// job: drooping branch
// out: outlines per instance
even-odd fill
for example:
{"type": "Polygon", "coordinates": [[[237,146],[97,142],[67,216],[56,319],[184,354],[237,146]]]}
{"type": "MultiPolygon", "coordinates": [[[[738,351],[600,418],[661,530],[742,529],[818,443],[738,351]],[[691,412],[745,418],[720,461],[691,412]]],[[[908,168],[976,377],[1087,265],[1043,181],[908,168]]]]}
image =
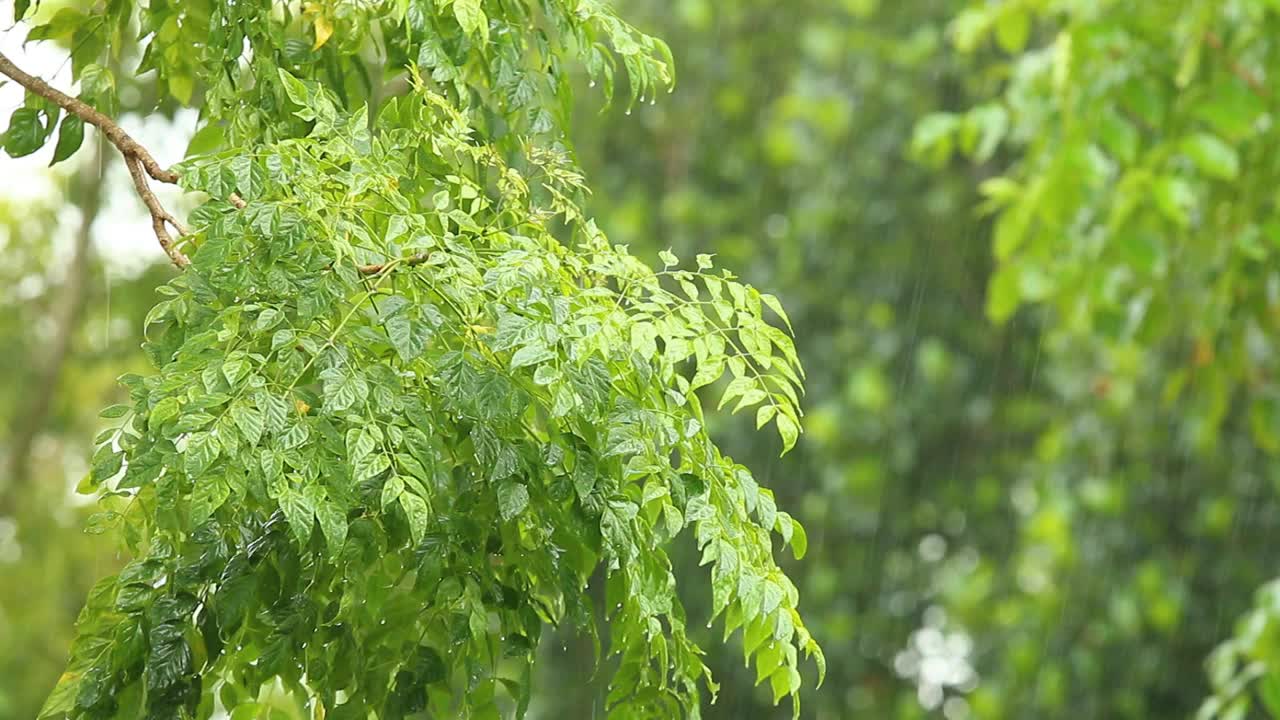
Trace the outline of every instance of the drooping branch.
{"type": "Polygon", "coordinates": [[[114,120],[93,107],[50,86],[47,82],[20,69],[4,54],[0,52],[0,73],[12,79],[29,91],[56,104],[67,112],[98,128],[121,153],[130,172],[136,191],[151,215],[153,228],[161,247],[177,267],[184,268],[191,263],[177,246],[167,227],[172,226],[181,236],[188,232],[172,215],[163,208],[149,186],[147,177],[166,183],[177,184],[177,174],[160,166],[150,152],[119,126],[114,120]]]}
{"type": "Polygon", "coordinates": [[[190,262],[181,251],[177,249],[165,223],[172,225],[182,235],[188,234],[186,228],[164,208],[149,187],[142,162],[135,156],[125,155],[125,161],[134,183],[135,188],[151,216],[153,229],[162,248],[173,260],[178,267],[184,267],[190,262]]]}
{"type": "MultiPolygon", "coordinates": [[[[162,249],[179,269],[189,266],[190,260],[179,248],[169,228],[176,230],[180,236],[188,234],[188,230],[170,213],[163,207],[149,185],[148,178],[175,185],[179,179],[177,173],[162,167],[145,147],[131,136],[110,117],[81,100],[70,96],[54,88],[42,79],[20,69],[4,54],[0,52],[0,74],[11,78],[31,92],[50,101],[86,122],[97,127],[122,155],[133,182],[137,194],[146,207],[151,217],[153,230],[162,249]]],[[[358,271],[369,276],[381,272],[386,265],[381,263],[359,266],[358,271]]],[[[232,193],[227,200],[238,209],[244,209],[248,205],[238,194],[232,193]]],[[[410,267],[426,261],[426,254],[407,260],[404,264],[410,267]]]]}

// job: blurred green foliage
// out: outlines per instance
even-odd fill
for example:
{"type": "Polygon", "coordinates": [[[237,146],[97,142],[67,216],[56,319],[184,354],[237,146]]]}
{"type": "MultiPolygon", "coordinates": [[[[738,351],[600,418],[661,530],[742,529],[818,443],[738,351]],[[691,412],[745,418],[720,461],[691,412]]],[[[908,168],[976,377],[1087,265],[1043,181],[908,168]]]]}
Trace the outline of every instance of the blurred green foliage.
{"type": "MultiPolygon", "coordinates": [[[[0,315],[0,341],[7,350],[0,358],[6,383],[0,384],[0,420],[5,430],[5,476],[0,485],[0,679],[0,718],[33,718],[64,664],[76,617],[95,578],[113,570],[120,562],[115,543],[82,531],[93,506],[71,498],[70,490],[86,471],[92,438],[101,427],[94,408],[124,397],[115,380],[119,374],[145,365],[138,349],[141,322],[153,301],[155,287],[171,272],[164,268],[149,269],[133,278],[112,276],[99,256],[88,257],[82,281],[83,307],[70,330],[69,351],[56,376],[56,385],[48,385],[49,350],[63,329],[51,320],[67,299],[69,239],[82,230],[79,213],[59,213],[60,199],[52,198],[46,203],[0,201],[0,236],[6,261],[0,266],[3,311],[0,315]],[[47,394],[50,403],[31,442],[25,467],[14,469],[12,443],[30,429],[32,399],[47,394]]],[[[64,188],[73,198],[83,199],[84,191],[73,185],[64,188]]],[[[79,172],[97,182],[98,168],[94,165],[79,172]]]]}
{"type": "MultiPolygon", "coordinates": [[[[677,91],[627,113],[584,96],[573,133],[603,228],[638,254],[711,252],[787,303],[809,378],[805,438],[783,461],[738,418],[712,428],[731,454],[753,467],[809,530],[810,555],[791,566],[809,622],[831,662],[828,683],[806,700],[806,717],[1142,718],[1280,715],[1280,605],[1273,540],[1280,522],[1280,396],[1273,365],[1278,305],[1275,126],[1278,7],[1263,0],[1193,0],[1184,3],[1015,0],[969,2],[625,0],[619,9],[640,27],[671,44],[680,74],[677,91]]],[[[76,529],[87,509],[69,507],[63,491],[83,467],[96,409],[115,395],[112,378],[129,367],[156,273],[110,285],[111,303],[89,302],[26,483],[7,486],[21,499],[0,531],[0,718],[29,718],[61,666],[70,624],[88,585],[113,561],[111,550],[76,529]]],[[[6,341],[3,419],[17,428],[30,376],[51,334],[38,320],[55,295],[48,228],[58,225],[54,208],[8,207],[0,332],[6,341]]],[[[606,673],[590,679],[591,643],[567,635],[544,645],[537,716],[590,717],[603,698],[606,673]]],[[[732,645],[708,660],[723,689],[708,718],[781,717],[732,645]]],[[[696,555],[675,558],[677,574],[698,572],[696,555]]],[[[689,597],[691,615],[711,599],[689,597]]]]}

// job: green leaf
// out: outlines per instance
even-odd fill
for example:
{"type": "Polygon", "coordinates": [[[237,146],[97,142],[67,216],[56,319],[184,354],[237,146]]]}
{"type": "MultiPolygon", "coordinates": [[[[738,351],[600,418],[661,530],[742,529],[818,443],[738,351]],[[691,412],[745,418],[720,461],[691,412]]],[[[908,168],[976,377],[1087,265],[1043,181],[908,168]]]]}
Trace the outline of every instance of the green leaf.
{"type": "Polygon", "coordinates": [[[267,704],[256,702],[249,702],[238,704],[230,714],[229,720],[259,720],[265,717],[271,717],[271,713],[272,707],[267,704]]]}
{"type": "Polygon", "coordinates": [[[1277,674],[1277,670],[1273,669],[1272,672],[1259,679],[1258,684],[1258,694],[1271,717],[1280,717],[1280,674],[1277,674]]]}
{"type": "Polygon", "coordinates": [[[274,351],[293,345],[298,337],[292,329],[285,328],[276,331],[272,336],[271,345],[271,349],[274,351]]]}
{"type": "Polygon", "coordinates": [[[305,84],[300,80],[282,68],[279,68],[278,73],[286,94],[292,102],[300,106],[306,107],[309,103],[309,93],[305,84]]]}
{"type": "MultiPolygon", "coordinates": [[[[422,355],[430,338],[429,328],[423,323],[415,318],[411,318],[407,311],[392,313],[384,322],[390,342],[403,362],[409,362],[422,355]]],[[[383,310],[387,311],[385,303],[383,310]]]]}
{"type": "Polygon", "coordinates": [[[480,35],[487,40],[488,36],[488,20],[481,6],[481,0],[454,0],[453,7],[454,14],[459,24],[468,35],[480,35]]]}
{"type": "Polygon", "coordinates": [[[149,427],[155,430],[177,417],[181,413],[179,401],[176,397],[169,397],[161,400],[153,407],[149,414],[148,423],[149,427]]]}
{"type": "Polygon", "coordinates": [[[228,358],[222,365],[222,373],[231,387],[234,388],[248,375],[252,368],[250,361],[242,354],[236,354],[228,358]]]}
{"type": "Polygon", "coordinates": [[[103,409],[99,414],[100,418],[114,419],[122,417],[131,411],[131,406],[120,404],[116,404],[103,409]]]}
{"type": "Polygon", "coordinates": [[[54,154],[50,166],[69,158],[78,150],[84,140],[84,122],[78,116],[68,113],[63,118],[60,124],[58,138],[56,142],[54,154]]]}
{"type": "MultiPolygon", "coordinates": [[[[277,325],[284,320],[284,314],[278,309],[269,307],[263,310],[258,316],[254,324],[254,331],[258,333],[264,333],[277,325]]],[[[277,347],[273,341],[273,349],[277,347]]]]}
{"type": "Polygon", "coordinates": [[[324,397],[327,410],[333,413],[337,413],[346,410],[364,402],[368,395],[368,384],[358,372],[335,369],[325,373],[324,397]]]}
{"type": "Polygon", "coordinates": [[[266,430],[273,432],[278,432],[284,429],[288,418],[289,406],[285,399],[271,393],[261,392],[256,395],[255,402],[262,411],[266,430]]]}
{"type": "Polygon", "coordinates": [[[234,423],[250,446],[256,445],[262,437],[265,427],[265,421],[260,411],[245,404],[237,403],[232,405],[230,412],[234,423]]]}
{"type": "Polygon", "coordinates": [[[1136,158],[1141,142],[1141,136],[1136,127],[1131,122],[1118,112],[1112,111],[1103,114],[1099,121],[1100,125],[1098,130],[1100,139],[1109,152],[1122,162],[1131,164],[1136,158]]]}
{"type": "Polygon", "coordinates": [[[74,7],[61,7],[45,23],[35,25],[27,35],[27,42],[38,40],[69,40],[89,22],[90,18],[82,11],[74,7]]]}
{"type": "Polygon", "coordinates": [[[1013,4],[1006,5],[996,21],[995,28],[997,41],[1001,49],[1009,53],[1018,53],[1022,51],[1026,44],[1030,33],[1031,21],[1030,13],[1023,7],[1013,4]]]}
{"type": "Polygon", "coordinates": [[[719,355],[709,358],[705,361],[700,361],[694,376],[690,383],[691,388],[695,389],[712,383],[719,379],[724,373],[725,367],[725,359],[723,355],[719,355]]]}
{"type": "Polygon", "coordinates": [[[1157,179],[1153,186],[1156,205],[1163,214],[1177,225],[1184,227],[1190,223],[1190,214],[1196,205],[1196,198],[1194,190],[1185,180],[1175,176],[1164,176],[1157,179]]]}
{"type": "Polygon", "coordinates": [[[348,431],[346,439],[348,458],[353,465],[359,463],[373,453],[379,443],[369,428],[359,428],[348,431]]]}
{"type": "Polygon", "coordinates": [[[776,416],[776,425],[783,444],[782,454],[784,454],[794,447],[800,433],[800,428],[797,422],[786,413],[781,413],[776,416]]]}
{"type": "Polygon", "coordinates": [[[745,408],[753,406],[769,398],[768,392],[755,386],[744,391],[741,396],[733,411],[735,413],[745,408]]]}
{"type": "Polygon", "coordinates": [[[146,687],[150,691],[161,691],[176,684],[191,670],[192,660],[192,653],[184,632],[185,626],[176,622],[166,622],[151,629],[149,635],[150,653],[146,661],[145,676],[146,687]]]}
{"type": "Polygon", "coordinates": [[[46,700],[39,713],[38,720],[43,720],[47,718],[61,718],[74,710],[82,676],[82,672],[68,671],[61,675],[53,690],[46,700]]]}
{"type": "Polygon", "coordinates": [[[1183,139],[1180,146],[1183,152],[1194,161],[1205,174],[1221,180],[1235,180],[1239,174],[1239,157],[1236,149],[1216,136],[1206,133],[1196,133],[1183,139]]]}
{"type": "Polygon", "coordinates": [[[964,150],[970,153],[976,162],[985,162],[990,159],[1009,129],[1008,114],[1000,104],[989,103],[974,108],[967,113],[964,120],[965,145],[964,150]]]}
{"type": "Polygon", "coordinates": [[[816,642],[811,639],[805,645],[805,651],[807,656],[812,656],[818,669],[818,675],[817,686],[821,687],[825,681],[827,669],[827,662],[824,654],[816,642]]]}
{"type": "Polygon", "coordinates": [[[108,69],[95,63],[91,63],[82,70],[79,77],[81,92],[81,97],[92,101],[100,107],[104,105],[109,106],[115,101],[116,84],[114,74],[108,69]]]}
{"type": "Polygon", "coordinates": [[[224,127],[219,123],[209,123],[202,126],[192,137],[183,156],[189,157],[213,152],[222,146],[225,136],[224,127]]]}
{"type": "Polygon", "coordinates": [[[960,120],[956,115],[948,113],[935,113],[926,116],[916,124],[911,143],[911,154],[933,165],[940,165],[949,158],[953,150],[955,133],[960,125],[960,120]]]}
{"type": "Polygon", "coordinates": [[[405,490],[405,486],[402,478],[397,475],[391,475],[384,484],[381,493],[381,508],[385,511],[394,503],[398,501],[401,495],[405,490]]]}
{"type": "Polygon", "coordinates": [[[782,648],[776,644],[772,647],[765,646],[757,654],[755,659],[756,663],[756,685],[759,685],[767,679],[779,668],[783,661],[784,655],[782,648]]]}
{"type": "Polygon", "coordinates": [[[513,354],[510,365],[512,370],[527,366],[548,361],[555,358],[555,353],[549,348],[544,345],[536,344],[523,346],[513,354]]]}
{"type": "Polygon", "coordinates": [[[797,670],[789,666],[785,666],[780,668],[769,677],[773,696],[773,701],[775,705],[785,696],[796,692],[801,687],[801,679],[797,670]]]}
{"type": "Polygon", "coordinates": [[[421,542],[429,525],[430,517],[429,507],[423,498],[409,491],[400,492],[399,499],[401,506],[405,512],[410,525],[411,535],[415,543],[421,542]]]}
{"type": "Polygon", "coordinates": [[[191,500],[191,520],[193,525],[199,525],[211,517],[215,511],[223,505],[230,496],[230,487],[222,477],[209,477],[196,481],[191,500]]]}
{"type": "Polygon", "coordinates": [[[525,510],[529,503],[529,496],[527,488],[523,484],[512,482],[503,482],[498,487],[497,491],[499,510],[503,520],[508,521],[517,516],[525,510]]]}
{"type": "Polygon", "coordinates": [[[217,436],[211,432],[200,432],[189,435],[184,453],[185,463],[185,469],[189,477],[196,478],[203,474],[217,459],[221,451],[221,444],[217,436]]]}
{"type": "Polygon", "coordinates": [[[345,514],[335,503],[326,501],[319,504],[316,509],[316,516],[331,553],[337,555],[344,545],[348,534],[348,522],[345,514]]]}
{"type": "Polygon", "coordinates": [[[281,448],[287,450],[294,449],[302,446],[307,441],[311,434],[308,425],[304,422],[299,422],[289,426],[288,430],[281,436],[280,441],[281,448]]]}
{"type": "Polygon", "coordinates": [[[807,534],[802,525],[798,522],[793,522],[792,527],[792,534],[790,542],[794,558],[800,561],[807,553],[808,541],[807,534]]]}
{"type": "Polygon", "coordinates": [[[791,321],[783,306],[777,297],[771,294],[761,292],[760,297],[761,301],[782,319],[786,325],[788,331],[794,333],[791,321]]]}
{"type": "Polygon", "coordinates": [[[44,127],[40,120],[38,110],[31,108],[24,107],[15,110],[10,119],[9,125],[3,136],[3,145],[6,152],[13,158],[21,157],[34,153],[42,147],[46,137],[44,127]]]}
{"type": "Polygon", "coordinates": [[[305,546],[308,542],[314,529],[316,509],[312,500],[294,489],[286,487],[279,498],[279,505],[287,520],[299,544],[305,546]]]}
{"type": "Polygon", "coordinates": [[[123,465],[123,454],[112,447],[109,442],[100,446],[93,456],[92,465],[92,474],[95,483],[100,483],[116,475],[123,465]]]}

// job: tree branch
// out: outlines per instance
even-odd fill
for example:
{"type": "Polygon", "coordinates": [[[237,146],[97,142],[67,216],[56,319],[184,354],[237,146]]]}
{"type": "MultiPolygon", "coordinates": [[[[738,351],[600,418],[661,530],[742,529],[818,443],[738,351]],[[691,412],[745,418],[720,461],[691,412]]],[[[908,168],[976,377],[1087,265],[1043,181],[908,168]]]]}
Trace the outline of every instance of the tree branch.
{"type": "Polygon", "coordinates": [[[1264,82],[1248,69],[1242,66],[1227,54],[1222,40],[1215,32],[1208,32],[1205,37],[1207,44],[1221,55],[1232,73],[1249,87],[1255,94],[1264,99],[1269,100],[1271,95],[1264,82]]]}
{"type": "Polygon", "coordinates": [[[189,265],[189,260],[176,246],[172,237],[167,230],[166,223],[176,228],[181,236],[187,234],[186,228],[161,206],[158,199],[149,187],[142,162],[135,156],[125,155],[125,161],[137,192],[150,213],[154,232],[163,250],[180,269],[189,265]]]}
{"type": "MultiPolygon", "coordinates": [[[[29,91],[54,103],[69,113],[98,128],[122,155],[133,182],[136,192],[151,216],[153,230],[161,247],[177,268],[184,269],[191,263],[168,230],[171,226],[181,236],[190,233],[176,218],[163,207],[149,185],[148,178],[175,185],[180,178],[177,174],[160,166],[148,150],[120,127],[113,119],[91,106],[54,88],[42,79],[31,75],[20,69],[4,54],[0,52],[0,74],[9,77],[29,91]]],[[[362,274],[377,274],[383,270],[385,264],[372,264],[358,267],[362,274]]],[[[238,194],[232,193],[227,200],[238,209],[244,209],[248,205],[238,194]]],[[[425,254],[408,260],[403,264],[410,266],[421,264],[427,259],[425,254]]]]}
{"type": "Polygon", "coordinates": [[[191,262],[178,248],[166,227],[166,222],[181,234],[186,234],[186,229],[162,207],[148,185],[147,176],[164,183],[177,184],[177,174],[160,166],[148,150],[127,133],[111,118],[84,102],[54,88],[44,81],[21,70],[4,54],[0,52],[0,73],[12,79],[29,91],[56,104],[67,112],[98,128],[123,156],[134,182],[135,189],[151,214],[153,229],[162,248],[178,268],[186,268],[191,262]]]}
{"type": "MultiPolygon", "coordinates": [[[[378,263],[376,264],[360,265],[356,267],[359,273],[366,275],[372,275],[381,273],[389,263],[378,263]]],[[[428,253],[420,253],[402,261],[398,264],[408,267],[419,265],[427,261],[428,257],[428,253]]]]}

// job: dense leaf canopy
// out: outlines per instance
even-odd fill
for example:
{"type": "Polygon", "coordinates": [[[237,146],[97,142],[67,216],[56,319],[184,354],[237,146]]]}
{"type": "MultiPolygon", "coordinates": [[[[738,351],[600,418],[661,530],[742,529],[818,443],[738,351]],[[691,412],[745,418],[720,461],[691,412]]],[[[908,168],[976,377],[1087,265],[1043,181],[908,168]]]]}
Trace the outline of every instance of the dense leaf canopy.
{"type": "Polygon", "coordinates": [[[727,375],[718,404],[755,409],[757,426],[775,425],[787,449],[799,436],[800,369],[781,304],[700,256],[686,267],[668,252],[657,272],[609,242],[577,205],[584,189],[562,133],[572,62],[613,92],[614,65],[621,66],[633,103],[671,84],[670,53],[594,2],[488,3],[459,1],[311,4],[301,16],[275,3],[110,4],[87,14],[65,8],[31,31],[36,39],[81,34],[73,54],[85,104],[113,107],[111,71],[86,60],[140,23],[144,48],[140,70],[154,69],[168,93],[187,103],[201,77],[201,125],[188,158],[170,174],[88,109],[12,72],[31,92],[6,133],[6,149],[20,157],[57,135],[55,161],[72,153],[84,132],[74,115],[100,127],[124,155],[166,250],[183,271],[144,320],[152,374],[123,377],[131,401],[102,411],[119,425],[101,434],[83,489],[104,495],[92,529],[119,531],[136,559],[95,586],[79,619],[70,663],[41,716],[106,717],[206,717],[217,708],[253,713],[262,688],[282,684],[321,716],[396,718],[428,709],[437,717],[493,717],[510,702],[522,716],[530,698],[530,671],[543,627],[565,624],[596,634],[596,614],[585,591],[598,566],[607,587],[608,655],[618,657],[607,704],[616,717],[698,716],[705,688],[716,689],[687,630],[665,546],[688,526],[711,569],[715,616],[744,633],[747,650],[777,699],[800,690],[799,653],[823,657],[797,613],[798,592],[773,561],[772,534],[804,554],[805,533],[744,468],[723,456],[708,435],[696,390],[727,375]],[[153,204],[143,172],[208,198],[184,224],[153,204]]]}

